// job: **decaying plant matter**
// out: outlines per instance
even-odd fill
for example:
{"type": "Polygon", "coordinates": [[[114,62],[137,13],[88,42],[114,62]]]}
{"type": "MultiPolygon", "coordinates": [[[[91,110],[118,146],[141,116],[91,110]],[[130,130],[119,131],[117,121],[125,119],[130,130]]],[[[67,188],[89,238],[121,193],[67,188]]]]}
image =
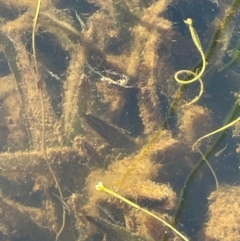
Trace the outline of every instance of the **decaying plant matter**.
{"type": "MultiPolygon", "coordinates": [[[[158,47],[164,42],[165,30],[171,35],[171,23],[158,16],[166,9],[167,2],[159,2],[153,3],[149,6],[139,5],[139,14],[135,13],[135,5],[109,1],[111,17],[109,18],[100,2],[93,3],[102,8],[84,20],[75,11],[72,16],[63,10],[57,10],[53,2],[42,1],[36,33],[37,58],[39,69],[40,78],[39,82],[34,81],[36,70],[33,61],[30,38],[32,29],[31,21],[34,16],[36,6],[31,2],[23,1],[14,6],[10,3],[4,5],[17,13],[12,20],[2,19],[1,32],[2,40],[2,51],[9,67],[9,74],[4,77],[12,86],[2,90],[3,105],[6,110],[2,118],[3,124],[8,132],[1,148],[9,151],[1,156],[2,177],[17,186],[26,180],[30,180],[25,186],[31,196],[39,195],[41,207],[26,208],[24,204],[14,199],[15,193],[8,193],[8,198],[18,203],[17,208],[24,214],[28,214],[33,221],[40,227],[48,227],[49,231],[57,233],[60,226],[61,214],[59,207],[64,206],[76,219],[74,224],[75,228],[82,225],[77,216],[81,214],[75,210],[76,202],[71,202],[70,192],[77,192],[83,189],[86,177],[90,166],[103,168],[104,162],[111,162],[115,159],[125,158],[113,163],[101,177],[112,178],[116,175],[113,173],[123,165],[120,176],[127,170],[125,166],[133,157],[136,150],[145,144],[145,135],[141,139],[137,140],[130,136],[117,125],[130,95],[135,95],[138,88],[139,108],[145,134],[150,134],[162,122],[157,109],[159,105],[156,89],[161,82],[155,67],[163,68],[164,64],[156,53],[158,47]],[[57,191],[53,189],[55,184],[40,152],[42,137],[41,90],[44,96],[45,130],[47,153],[47,157],[60,184],[66,200],[62,200],[57,191]],[[55,50],[48,55],[41,52],[40,40],[53,42],[55,50]],[[58,68],[58,57],[54,55],[54,51],[59,51],[63,56],[63,69],[58,68]],[[120,46],[119,53],[105,53],[114,43],[120,46]],[[102,137],[97,136],[92,129],[97,130],[102,137]],[[73,20],[79,20],[77,28],[73,20]],[[65,166],[69,166],[71,170],[67,171],[65,166]],[[109,144],[115,149],[110,151],[109,144]],[[102,125],[103,133],[98,125],[102,125]],[[120,149],[123,155],[118,155],[120,149]]],[[[128,191],[134,199],[149,199],[165,203],[163,207],[172,210],[176,198],[175,194],[168,184],[157,184],[153,182],[158,175],[159,164],[150,161],[151,153],[156,155],[165,145],[160,148],[156,146],[148,154],[149,161],[145,161],[138,165],[136,173],[127,178],[128,191]],[[139,178],[139,183],[136,187],[134,184],[139,178]]],[[[92,188],[91,176],[96,176],[94,171],[88,178],[89,185],[86,191],[90,198],[80,198],[79,203],[85,204],[86,208],[82,208],[80,212],[86,212],[89,206],[97,210],[98,200],[105,200],[94,193],[88,193],[92,188]],[[97,201],[91,201],[93,197],[97,201]]],[[[166,148],[174,143],[170,134],[166,134],[166,148]]],[[[92,235],[92,230],[85,233],[79,231],[80,239],[85,239],[85,235],[92,235]]],[[[74,235],[67,230],[68,222],[62,235],[74,235]]],[[[12,238],[9,232],[3,230],[3,234],[12,238]]],[[[22,235],[19,230],[13,237],[22,235]]],[[[96,210],[92,215],[98,215],[96,210]]],[[[2,225],[7,229],[7,223],[2,225]]],[[[125,185],[122,190],[127,190],[125,185]]]]}
{"type": "Polygon", "coordinates": [[[173,30],[172,23],[167,19],[165,14],[172,2],[167,0],[149,1],[89,0],[84,2],[88,10],[84,15],[81,9],[63,8],[64,1],[42,0],[36,28],[36,54],[40,79],[35,82],[36,68],[34,64],[32,46],[32,22],[34,18],[37,4],[31,0],[9,1],[0,0],[0,56],[2,65],[0,97],[0,189],[0,240],[56,240],[60,234],[59,240],[159,240],[165,237],[176,241],[178,237],[163,225],[152,218],[133,209],[105,193],[96,191],[95,185],[100,181],[123,196],[144,206],[169,223],[173,223],[173,212],[177,204],[177,195],[172,183],[184,179],[177,173],[189,171],[196,157],[191,152],[192,145],[197,139],[210,130],[211,111],[199,104],[178,108],[179,114],[175,130],[166,130],[168,113],[166,105],[170,106],[178,86],[173,77],[176,70],[171,64],[165,50],[169,48],[172,36],[179,36],[173,30]],[[58,181],[56,182],[46,162],[46,157],[58,181]],[[46,156],[40,150],[44,141],[46,145],[46,156]],[[43,95],[44,108],[42,113],[41,94],[43,95]],[[58,182],[61,188],[61,196],[56,184],[58,182]],[[65,219],[62,208],[67,215],[65,219]],[[59,233],[63,223],[64,229],[59,233]],[[45,136],[43,140],[43,125],[45,136]]]}

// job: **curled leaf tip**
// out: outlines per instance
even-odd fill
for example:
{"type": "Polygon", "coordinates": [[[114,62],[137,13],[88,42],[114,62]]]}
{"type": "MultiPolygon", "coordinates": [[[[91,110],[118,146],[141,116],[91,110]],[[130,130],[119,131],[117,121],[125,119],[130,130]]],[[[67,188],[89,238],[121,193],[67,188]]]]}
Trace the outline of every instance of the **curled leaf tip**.
{"type": "Polygon", "coordinates": [[[103,183],[101,182],[100,182],[95,186],[96,190],[101,191],[105,190],[104,189],[103,183]]]}

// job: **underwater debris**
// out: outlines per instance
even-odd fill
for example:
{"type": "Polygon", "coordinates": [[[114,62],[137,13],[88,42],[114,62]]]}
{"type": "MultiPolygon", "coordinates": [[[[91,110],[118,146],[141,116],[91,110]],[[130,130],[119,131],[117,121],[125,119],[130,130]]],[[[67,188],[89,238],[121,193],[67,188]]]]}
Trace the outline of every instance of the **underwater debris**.
{"type": "MultiPolygon", "coordinates": [[[[123,212],[124,218],[125,220],[129,220],[129,223],[135,223],[134,226],[136,225],[138,230],[142,230],[141,236],[145,237],[152,236],[148,233],[147,224],[140,221],[143,217],[136,212],[130,212],[128,205],[124,204],[115,198],[110,196],[103,192],[96,193],[96,191],[94,187],[99,180],[101,180],[112,189],[117,190],[119,194],[131,200],[136,200],[139,202],[149,201],[161,206],[163,210],[170,211],[176,206],[176,194],[168,183],[157,183],[153,181],[158,175],[160,169],[161,171],[161,165],[153,162],[151,159],[158,154],[167,150],[170,150],[176,146],[176,141],[172,139],[170,133],[166,131],[163,131],[159,137],[162,145],[156,143],[143,155],[138,153],[135,155],[127,156],[121,160],[116,161],[110,164],[106,170],[99,169],[91,172],[91,173],[87,179],[87,187],[89,199],[84,208],[89,215],[94,216],[98,216],[100,211],[98,206],[106,204],[117,208],[119,212],[123,212]],[[137,163],[133,163],[136,158],[137,163]],[[125,177],[122,183],[122,177],[125,177]]],[[[164,216],[164,213],[159,216],[164,216]]]]}
{"type": "Polygon", "coordinates": [[[187,238],[177,230],[170,224],[161,218],[156,215],[152,212],[145,209],[136,204],[115,192],[105,187],[102,182],[100,182],[95,186],[98,191],[103,191],[122,201],[132,207],[138,209],[136,210],[140,210],[151,217],[154,218],[159,221],[166,226],[183,239],[183,240],[188,241],[188,238],[187,238]]]}
{"type": "Polygon", "coordinates": [[[109,165],[107,170],[104,171],[100,170],[93,171],[89,176],[87,180],[87,185],[90,199],[89,204],[97,203],[101,200],[106,200],[110,198],[102,193],[97,194],[94,187],[96,183],[100,180],[105,183],[111,188],[117,188],[119,193],[124,196],[128,198],[130,197],[136,199],[134,200],[146,199],[158,201],[162,203],[165,209],[171,210],[174,207],[176,199],[176,195],[175,193],[168,184],[155,183],[154,180],[157,176],[160,169],[161,169],[161,165],[153,162],[152,160],[152,156],[159,152],[167,151],[172,149],[176,143],[175,139],[170,139],[170,135],[167,131],[163,131],[159,138],[161,141],[162,145],[159,146],[157,143],[154,143],[153,148],[149,148],[148,152],[139,159],[137,163],[133,166],[133,161],[138,158],[139,154],[128,156],[121,160],[116,161],[109,165]],[[122,177],[127,173],[127,175],[122,183],[121,181],[122,177]],[[129,169],[132,170],[128,173],[129,169]]]}
{"type": "Polygon", "coordinates": [[[209,132],[212,128],[209,122],[211,119],[211,114],[208,108],[197,105],[193,105],[189,106],[184,106],[179,112],[178,124],[181,132],[179,137],[185,139],[185,143],[191,147],[195,141],[205,133],[209,132]]]}
{"type": "Polygon", "coordinates": [[[130,149],[134,147],[134,142],[129,135],[128,137],[125,131],[125,134],[123,129],[122,131],[121,129],[108,124],[108,123],[92,115],[88,114],[86,114],[85,117],[88,124],[98,133],[106,140],[107,140],[110,145],[114,147],[124,148],[128,148],[130,149]]]}
{"type": "Polygon", "coordinates": [[[101,219],[97,217],[87,216],[86,215],[86,219],[90,222],[97,226],[100,230],[107,234],[107,237],[114,238],[122,240],[141,241],[149,241],[146,238],[132,234],[131,232],[125,229],[111,223],[106,220],[101,219]]]}
{"type": "Polygon", "coordinates": [[[240,192],[240,186],[234,186],[224,185],[220,186],[218,191],[214,191],[209,197],[208,219],[205,225],[204,232],[206,241],[224,240],[227,241],[240,240],[240,229],[239,225],[240,221],[240,202],[239,198],[240,192]]]}
{"type": "Polygon", "coordinates": [[[83,32],[86,28],[86,25],[80,15],[80,13],[79,15],[75,9],[75,13],[77,20],[78,20],[82,30],[83,32]]]}
{"type": "Polygon", "coordinates": [[[110,77],[105,76],[101,73],[99,71],[95,70],[87,63],[88,68],[89,68],[95,73],[101,77],[100,81],[107,82],[109,84],[111,84],[123,87],[124,88],[133,88],[133,86],[129,86],[127,85],[129,81],[129,77],[123,74],[120,74],[114,71],[110,71],[110,70],[105,71],[107,75],[108,74],[113,75],[116,79],[116,80],[110,77]]]}
{"type": "MultiPolygon", "coordinates": [[[[47,171],[47,166],[43,165],[44,161],[40,154],[41,145],[46,146],[48,159],[63,190],[63,196],[59,198],[67,203],[71,211],[75,209],[68,204],[68,190],[73,183],[74,188],[73,192],[84,189],[83,185],[88,171],[76,178],[72,171],[77,173],[84,168],[81,164],[88,160],[88,166],[99,161],[95,166],[100,167],[105,164],[103,160],[113,160],[119,157],[119,150],[109,148],[101,138],[87,125],[86,116],[104,124],[104,119],[111,123],[122,115],[126,101],[123,91],[130,88],[128,81],[133,76],[135,82],[137,76],[130,75],[128,65],[121,66],[122,55],[105,54],[104,49],[111,49],[111,42],[121,36],[125,38],[124,46],[128,47],[122,52],[127,55],[127,59],[132,59],[131,49],[134,49],[136,44],[149,53],[149,57],[145,53],[145,60],[141,81],[136,84],[142,88],[141,82],[147,80],[147,72],[151,72],[156,86],[156,73],[151,69],[157,67],[158,59],[153,52],[158,48],[161,38],[157,30],[151,33],[150,26],[159,22],[159,18],[165,24],[161,30],[170,29],[171,23],[158,16],[166,9],[167,2],[157,3],[153,6],[149,6],[143,20],[147,24],[142,28],[130,11],[135,6],[130,4],[126,6],[113,2],[113,12],[124,10],[125,14],[133,17],[128,18],[127,25],[123,26],[121,22],[124,18],[116,18],[117,24],[102,11],[94,12],[86,21],[86,27],[84,31],[79,32],[74,27],[74,21],[67,11],[56,8],[52,1],[42,1],[40,15],[36,26],[36,46],[37,64],[46,68],[39,68],[39,75],[37,81],[33,81],[37,67],[33,68],[32,55],[32,48],[36,49],[29,39],[29,35],[32,31],[32,23],[36,6],[28,1],[20,1],[17,5],[25,8],[25,12],[20,12],[13,21],[6,20],[1,23],[1,34],[3,41],[3,48],[6,59],[11,71],[9,80],[15,82],[20,101],[18,107],[20,111],[20,119],[24,120],[20,129],[25,128],[23,136],[19,137],[19,143],[25,137],[28,143],[24,145],[23,150],[28,148],[29,152],[12,153],[9,142],[13,132],[9,127],[10,133],[3,144],[11,152],[1,156],[1,170],[0,177],[7,179],[7,183],[16,182],[17,178],[25,180],[30,174],[34,179],[28,187],[30,192],[40,193],[52,207],[52,211],[48,213],[55,221],[48,228],[52,233],[60,230],[60,217],[61,203],[58,198],[51,194],[56,185],[47,171]],[[54,59],[49,59],[49,55],[41,52],[40,39],[56,42],[60,50],[67,52],[65,71],[61,73],[57,66],[54,67],[54,59]],[[114,71],[106,72],[100,76],[103,80],[96,83],[91,81],[91,77],[86,76],[84,68],[90,59],[103,59],[107,67],[113,66],[114,71]],[[132,44],[131,28],[137,28],[148,31],[141,44],[138,39],[142,32],[136,33],[132,44]],[[56,109],[53,105],[56,101],[54,97],[61,94],[62,103],[58,103],[60,112],[56,114],[56,109]],[[56,74],[60,92],[56,94],[51,81],[56,74]],[[41,112],[40,91],[43,91],[43,107],[41,112]],[[79,162],[78,168],[70,161],[79,162]],[[41,139],[44,131],[46,139],[41,139]],[[6,163],[12,163],[12,166],[5,166],[6,163]],[[101,29],[99,25],[101,20],[103,24],[101,29]],[[54,147],[54,152],[50,151],[50,147],[54,147]],[[91,153],[91,147],[97,152],[91,153]],[[151,59],[151,66],[149,66],[148,59],[151,59]],[[108,75],[113,76],[109,82],[108,75]],[[106,81],[114,85],[106,85],[106,81]],[[64,152],[67,144],[69,149],[64,152]],[[44,129],[40,126],[44,123],[44,129]],[[71,149],[75,155],[71,155],[71,149]],[[68,161],[72,164],[67,166],[68,161]]],[[[162,205],[170,209],[174,206],[175,194],[168,184],[155,184],[146,177],[145,192],[141,193],[142,197],[148,198],[147,189],[151,185],[152,198],[159,199],[162,205]],[[156,187],[159,188],[159,192],[155,192],[156,187]]],[[[123,134],[120,128],[115,128],[116,136],[109,141],[115,144],[122,138],[123,145],[117,147],[122,149],[122,156],[130,152],[131,145],[135,149],[135,141],[123,134]]],[[[70,232],[71,224],[68,220],[62,235],[74,236],[70,232]]],[[[146,174],[150,178],[158,165],[148,161],[151,174],[146,174]]],[[[39,221],[44,219],[46,206],[42,205],[41,214],[39,221]]],[[[143,100],[145,94],[137,97],[144,103],[148,103],[147,97],[143,100]]],[[[11,110],[9,105],[5,105],[8,111],[13,115],[15,110],[11,110]]],[[[4,89],[2,95],[4,99],[8,90],[4,89]]],[[[74,227],[78,230],[79,223],[75,223],[74,227]]],[[[12,8],[12,4],[7,4],[7,8],[12,8]]],[[[83,232],[78,231],[79,238],[83,232]]],[[[159,119],[155,118],[150,125],[159,119]]],[[[144,168],[140,172],[144,175],[144,168]]],[[[144,88],[150,89],[147,84],[144,88]]],[[[144,6],[141,11],[146,11],[144,6]]],[[[155,94],[155,102],[158,96],[155,94]]],[[[38,219],[32,222],[38,223],[38,219]]],[[[148,117],[146,112],[143,116],[148,117]]],[[[139,60],[138,65],[143,61],[139,60]]],[[[107,128],[113,126],[109,124],[107,128]]],[[[26,205],[26,209],[31,209],[26,205]]],[[[40,222],[40,227],[44,224],[40,222]]]]}
{"type": "Polygon", "coordinates": [[[3,199],[1,195],[0,202],[0,228],[1,226],[0,237],[2,235],[6,236],[2,240],[21,240],[19,239],[26,240],[31,240],[36,241],[40,239],[42,240],[53,241],[55,240],[53,236],[51,235],[49,231],[41,227],[40,227],[23,212],[20,211],[18,207],[15,203],[11,202],[10,203],[3,199]]]}
{"type": "Polygon", "coordinates": [[[217,7],[219,7],[219,3],[218,0],[209,0],[210,2],[216,4],[217,7]]]}
{"type": "MultiPolygon", "coordinates": [[[[18,211],[22,219],[33,227],[31,231],[45,240],[57,239],[61,228],[62,208],[67,208],[68,216],[60,239],[85,241],[100,239],[111,240],[108,234],[115,229],[118,240],[125,240],[131,237],[143,240],[180,240],[163,225],[124,204],[117,199],[96,191],[93,186],[100,181],[117,193],[170,223],[174,222],[172,216],[176,203],[179,187],[191,166],[197,160],[193,153],[189,154],[189,147],[211,127],[211,106],[194,105],[177,108],[169,115],[168,108],[172,104],[176,84],[173,77],[177,67],[172,50],[173,37],[181,35],[169,19],[171,5],[174,1],[162,0],[152,1],[134,0],[130,1],[118,0],[92,0],[67,2],[60,0],[42,0],[41,10],[36,26],[36,45],[37,63],[40,67],[38,81],[33,82],[36,69],[33,64],[31,34],[36,2],[23,0],[17,2],[0,0],[0,35],[1,41],[0,52],[1,62],[10,68],[1,76],[0,105],[0,184],[3,200],[18,211]],[[56,185],[41,154],[41,145],[45,143],[47,156],[62,190],[62,198],[57,191],[56,185]],[[81,31],[77,20],[79,12],[86,12],[83,23],[80,19],[81,31]],[[43,100],[44,106],[41,111],[40,91],[43,91],[43,100]],[[14,11],[14,15],[3,14],[4,9],[14,11]],[[93,70],[86,74],[88,62],[93,70]],[[96,224],[94,228],[89,228],[89,221],[96,224]],[[45,142],[42,137],[44,130],[46,135],[45,142]],[[136,129],[137,134],[129,136],[136,129]],[[98,228],[104,222],[105,228],[98,228]],[[42,129],[44,121],[46,129],[42,129]]],[[[24,239],[26,232],[15,224],[16,233],[12,233],[11,222],[5,222],[5,232],[0,231],[0,238],[15,239],[15,234],[24,239]]],[[[201,47],[196,32],[190,24],[190,28],[196,47],[201,47]]],[[[198,67],[191,72],[194,79],[199,74],[198,67]]],[[[181,54],[185,58],[189,52],[183,48],[181,54]]],[[[7,207],[4,203],[0,203],[0,209],[7,207]]],[[[183,41],[188,40],[182,35],[183,41]]],[[[182,229],[186,230],[183,223],[182,229]]]]}

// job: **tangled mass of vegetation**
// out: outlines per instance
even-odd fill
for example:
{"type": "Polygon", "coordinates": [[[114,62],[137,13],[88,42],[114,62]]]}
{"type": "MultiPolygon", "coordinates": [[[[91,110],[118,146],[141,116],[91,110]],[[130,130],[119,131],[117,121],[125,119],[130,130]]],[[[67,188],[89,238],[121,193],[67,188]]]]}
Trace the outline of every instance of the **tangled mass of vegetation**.
{"type": "Polygon", "coordinates": [[[239,173],[238,162],[240,126],[239,107],[239,40],[237,34],[240,30],[239,21],[240,1],[204,1],[145,0],[35,0],[0,0],[0,165],[0,241],[39,240],[99,241],[122,240],[168,240],[231,241],[240,239],[239,216],[239,173]]]}

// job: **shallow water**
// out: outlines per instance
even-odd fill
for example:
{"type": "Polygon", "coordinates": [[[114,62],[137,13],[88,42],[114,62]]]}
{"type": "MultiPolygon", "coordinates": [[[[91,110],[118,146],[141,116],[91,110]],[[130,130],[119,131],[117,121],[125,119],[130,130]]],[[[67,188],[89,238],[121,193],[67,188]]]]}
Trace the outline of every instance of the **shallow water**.
{"type": "Polygon", "coordinates": [[[42,0],[36,31],[36,53],[37,67],[34,61],[32,33],[36,4],[26,0],[17,3],[0,1],[1,39],[0,60],[0,185],[1,191],[0,240],[134,240],[177,240],[182,240],[176,233],[157,220],[141,213],[141,208],[149,210],[169,223],[191,240],[233,240],[240,239],[235,223],[239,223],[238,216],[239,165],[238,154],[239,122],[227,129],[198,142],[198,139],[239,117],[238,95],[239,87],[239,9],[240,1],[131,1],[100,0],[52,1],[42,0]],[[194,43],[188,27],[184,22],[188,17],[193,20],[194,33],[198,35],[207,64],[202,77],[203,93],[193,104],[187,105],[200,93],[199,81],[181,85],[173,77],[178,70],[192,70],[191,77],[182,72],[179,77],[187,81],[200,73],[202,68],[201,56],[194,43]],[[112,196],[112,191],[132,201],[134,208],[112,196]],[[95,185],[101,180],[111,193],[96,191],[95,185]],[[213,171],[220,185],[217,193],[213,171]],[[195,142],[204,156],[193,148],[195,142]],[[224,214],[224,204],[230,210],[224,214]],[[211,165],[211,171],[204,158],[211,165]]]}

